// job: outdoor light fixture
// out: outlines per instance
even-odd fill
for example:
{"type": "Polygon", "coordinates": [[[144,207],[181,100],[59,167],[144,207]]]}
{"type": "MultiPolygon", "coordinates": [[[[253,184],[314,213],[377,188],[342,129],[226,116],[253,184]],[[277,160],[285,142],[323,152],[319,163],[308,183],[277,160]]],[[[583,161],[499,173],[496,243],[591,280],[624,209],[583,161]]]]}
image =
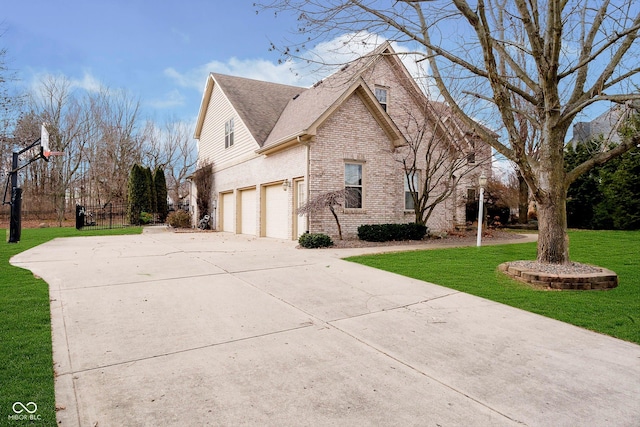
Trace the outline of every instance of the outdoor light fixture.
{"type": "Polygon", "coordinates": [[[288,189],[291,185],[290,181],[287,179],[288,180],[284,180],[282,184],[282,187],[284,191],[287,191],[288,189]]]}
{"type": "Polygon", "coordinates": [[[484,190],[487,183],[487,178],[483,171],[479,178],[479,184],[480,188],[479,199],[478,222],[477,243],[477,247],[481,247],[482,230],[483,218],[483,214],[484,206],[483,208],[484,196],[484,190]]]}

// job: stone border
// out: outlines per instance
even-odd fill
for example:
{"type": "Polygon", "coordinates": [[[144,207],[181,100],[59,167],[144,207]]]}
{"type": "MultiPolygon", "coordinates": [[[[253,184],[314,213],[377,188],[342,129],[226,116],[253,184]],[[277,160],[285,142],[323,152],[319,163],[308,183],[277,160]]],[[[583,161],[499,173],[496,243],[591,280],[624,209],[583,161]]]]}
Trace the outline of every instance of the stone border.
{"type": "Polygon", "coordinates": [[[605,290],[617,287],[618,283],[618,277],[616,273],[605,268],[597,267],[600,271],[593,273],[570,273],[556,274],[537,271],[524,267],[512,265],[508,262],[499,265],[498,270],[511,277],[519,281],[529,284],[538,289],[555,290],[605,290]]]}

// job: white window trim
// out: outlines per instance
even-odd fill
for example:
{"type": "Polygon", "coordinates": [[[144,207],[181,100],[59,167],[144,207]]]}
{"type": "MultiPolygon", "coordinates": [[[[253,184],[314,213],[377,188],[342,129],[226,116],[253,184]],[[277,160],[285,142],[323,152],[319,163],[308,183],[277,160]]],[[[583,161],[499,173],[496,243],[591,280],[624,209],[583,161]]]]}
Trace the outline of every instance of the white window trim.
{"type": "Polygon", "coordinates": [[[390,92],[389,87],[384,86],[380,85],[375,85],[374,90],[374,94],[378,100],[378,101],[385,111],[388,111],[389,102],[389,98],[390,92]],[[379,90],[384,91],[385,93],[385,102],[381,102],[376,93],[379,90]]]}
{"type": "Polygon", "coordinates": [[[225,123],[225,149],[233,146],[235,141],[234,142],[235,138],[234,132],[235,134],[235,129],[234,118],[232,117],[227,121],[225,123]]]}
{"type": "MultiPolygon", "coordinates": [[[[407,208],[407,195],[410,191],[408,184],[408,178],[406,173],[403,169],[403,202],[404,210],[407,211],[413,212],[415,208],[407,208]]],[[[416,170],[413,172],[413,176],[415,191],[419,197],[421,184],[420,177],[420,170],[416,170]]]]}
{"type": "Polygon", "coordinates": [[[360,203],[360,207],[347,207],[345,202],[344,210],[353,211],[360,211],[364,210],[365,191],[364,168],[364,163],[357,161],[348,161],[348,160],[344,162],[344,175],[343,183],[345,190],[348,188],[360,188],[361,199],[360,203]],[[360,166],[360,171],[361,185],[347,185],[346,178],[346,169],[347,165],[355,165],[360,166]]]}

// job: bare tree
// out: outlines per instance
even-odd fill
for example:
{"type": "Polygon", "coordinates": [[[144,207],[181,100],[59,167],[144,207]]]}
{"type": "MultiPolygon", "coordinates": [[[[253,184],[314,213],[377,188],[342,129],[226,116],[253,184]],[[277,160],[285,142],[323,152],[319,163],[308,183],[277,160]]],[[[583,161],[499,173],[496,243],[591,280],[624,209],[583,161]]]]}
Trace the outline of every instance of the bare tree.
{"type": "Polygon", "coordinates": [[[354,189],[348,188],[339,190],[322,193],[308,201],[297,209],[297,214],[301,216],[306,215],[310,215],[321,212],[328,208],[335,219],[338,230],[339,239],[343,240],[341,227],[338,216],[336,211],[336,207],[343,207],[346,205],[351,204],[356,205],[361,199],[361,195],[354,192],[354,189]]]}
{"type": "Polygon", "coordinates": [[[157,123],[148,121],[143,132],[144,144],[143,162],[149,165],[153,171],[159,167],[163,168],[166,175],[168,194],[174,204],[179,205],[189,194],[189,184],[186,179],[193,171],[197,162],[197,150],[195,146],[195,140],[191,137],[189,129],[185,122],[174,119],[167,119],[161,127],[157,123]]]}
{"type": "Polygon", "coordinates": [[[101,204],[112,202],[125,202],[127,198],[127,187],[129,172],[134,163],[141,163],[142,151],[142,142],[137,132],[139,120],[139,114],[140,102],[125,91],[102,88],[94,103],[94,118],[99,128],[99,134],[94,140],[92,150],[90,179],[95,193],[94,200],[101,204]]]}
{"type": "Polygon", "coordinates": [[[63,152],[64,156],[53,157],[48,167],[48,192],[51,196],[56,213],[58,224],[62,225],[65,215],[74,197],[74,182],[75,174],[83,159],[83,149],[92,138],[93,128],[90,115],[82,100],[77,97],[71,92],[69,80],[63,77],[48,76],[42,81],[37,93],[32,97],[34,107],[42,121],[47,123],[47,127],[50,134],[50,146],[53,151],[63,152]]]}
{"type": "Polygon", "coordinates": [[[465,0],[439,2],[424,0],[401,0],[385,3],[362,0],[277,0],[261,6],[277,10],[295,10],[299,15],[299,32],[307,38],[297,47],[287,47],[284,52],[290,55],[305,48],[304,44],[343,33],[366,32],[382,35],[390,41],[405,42],[428,61],[432,79],[440,95],[460,120],[499,153],[516,164],[537,204],[539,224],[538,261],[548,263],[569,263],[566,212],[567,187],[581,174],[631,149],[640,142],[640,130],[626,133],[619,145],[599,152],[569,172],[564,170],[563,148],[567,133],[575,118],[589,107],[603,101],[624,102],[640,98],[637,88],[640,46],[640,4],[635,0],[552,0],[530,1],[477,0],[471,4],[465,0]],[[477,125],[478,114],[489,120],[496,120],[502,129],[502,138],[477,125]],[[537,132],[537,139],[523,139],[516,114],[521,114],[521,120],[537,132]],[[482,105],[483,110],[471,109],[482,105]],[[465,92],[456,92],[462,86],[465,92]]]}
{"type": "Polygon", "coordinates": [[[413,207],[416,224],[426,225],[434,210],[457,191],[461,182],[470,181],[470,177],[479,175],[479,169],[490,169],[491,151],[475,146],[480,144],[473,135],[466,135],[462,132],[456,132],[458,126],[444,123],[443,118],[451,117],[444,105],[427,101],[423,106],[421,115],[407,109],[405,113],[407,120],[403,129],[408,144],[394,152],[394,157],[402,166],[405,178],[406,197],[412,197],[409,204],[413,207]]]}

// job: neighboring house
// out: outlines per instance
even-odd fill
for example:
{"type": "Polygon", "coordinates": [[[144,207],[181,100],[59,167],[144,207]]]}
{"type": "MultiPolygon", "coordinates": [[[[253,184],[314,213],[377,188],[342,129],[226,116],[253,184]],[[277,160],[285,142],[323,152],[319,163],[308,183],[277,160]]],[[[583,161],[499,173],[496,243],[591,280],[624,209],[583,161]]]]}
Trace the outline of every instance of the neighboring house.
{"type": "Polygon", "coordinates": [[[579,122],[573,125],[573,136],[570,142],[574,147],[579,143],[602,137],[604,141],[616,144],[620,144],[620,137],[618,133],[618,129],[626,116],[625,112],[627,111],[624,105],[616,105],[589,122],[579,122]]]}
{"type": "MultiPolygon", "coordinates": [[[[450,138],[448,149],[459,152],[473,164],[478,157],[490,158],[490,147],[477,143],[471,133],[463,130],[442,105],[428,101],[389,44],[384,44],[369,55],[354,62],[310,88],[295,87],[212,73],[208,76],[194,136],[199,142],[199,166],[209,161],[213,166],[214,227],[218,230],[250,235],[294,239],[308,231],[337,235],[337,226],[329,210],[301,217],[295,211],[307,200],[325,192],[349,188],[362,196],[350,206],[339,208],[339,215],[343,233],[353,236],[361,224],[414,222],[414,214],[406,195],[406,178],[398,158],[407,148],[407,141],[412,137],[410,124],[413,114],[419,117],[427,104],[431,113],[440,112],[440,118],[433,117],[434,132],[442,138],[450,138]]],[[[446,230],[465,223],[466,196],[476,189],[478,172],[461,183],[453,196],[437,207],[428,224],[431,230],[446,230]]],[[[487,163],[482,169],[490,177],[492,167],[487,163]]],[[[205,213],[197,213],[197,219],[205,213]]]]}

